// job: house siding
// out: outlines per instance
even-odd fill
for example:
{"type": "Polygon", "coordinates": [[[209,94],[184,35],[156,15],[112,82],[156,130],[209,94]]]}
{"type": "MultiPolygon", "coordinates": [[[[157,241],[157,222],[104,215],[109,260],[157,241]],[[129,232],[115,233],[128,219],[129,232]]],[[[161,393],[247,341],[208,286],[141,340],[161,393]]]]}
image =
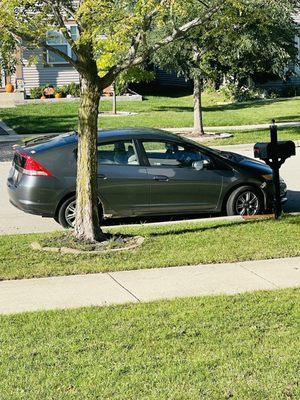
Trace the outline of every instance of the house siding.
{"type": "Polygon", "coordinates": [[[34,51],[25,50],[23,54],[23,72],[24,86],[27,93],[29,94],[31,88],[41,86],[45,86],[46,84],[50,84],[54,86],[62,86],[68,84],[72,82],[79,83],[79,75],[77,71],[71,66],[66,64],[61,66],[51,66],[44,63],[44,59],[42,51],[34,51]],[[33,55],[38,57],[38,62],[30,65],[28,61],[33,55]]]}
{"type": "Polygon", "coordinates": [[[285,87],[287,87],[300,86],[300,76],[296,76],[294,77],[293,77],[287,81],[278,80],[274,81],[269,81],[263,84],[259,85],[261,88],[272,89],[279,89],[285,87]]]}
{"type": "Polygon", "coordinates": [[[156,83],[159,85],[166,86],[172,86],[187,87],[191,86],[191,83],[182,76],[178,76],[175,72],[173,73],[169,73],[159,68],[155,68],[154,72],[155,72],[156,79],[156,83]]]}

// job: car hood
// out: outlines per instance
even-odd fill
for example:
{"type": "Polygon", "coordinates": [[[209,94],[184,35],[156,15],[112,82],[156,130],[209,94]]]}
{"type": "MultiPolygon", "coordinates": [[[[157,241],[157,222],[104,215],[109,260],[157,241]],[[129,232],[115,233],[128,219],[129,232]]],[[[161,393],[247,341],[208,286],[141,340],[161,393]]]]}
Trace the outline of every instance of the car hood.
{"type": "Polygon", "coordinates": [[[251,170],[261,175],[263,175],[272,174],[273,172],[271,168],[263,162],[235,153],[231,152],[221,151],[221,156],[225,158],[238,166],[239,166],[246,169],[251,170]]]}

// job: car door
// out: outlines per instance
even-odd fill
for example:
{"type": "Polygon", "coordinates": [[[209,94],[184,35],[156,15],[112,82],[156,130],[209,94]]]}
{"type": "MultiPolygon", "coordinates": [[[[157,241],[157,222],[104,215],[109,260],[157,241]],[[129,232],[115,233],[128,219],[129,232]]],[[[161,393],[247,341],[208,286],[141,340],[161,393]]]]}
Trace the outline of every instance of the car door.
{"type": "Polygon", "coordinates": [[[129,216],[140,215],[148,212],[150,199],[150,185],[146,167],[140,165],[140,164],[134,141],[130,140],[117,140],[98,144],[98,184],[99,196],[103,204],[105,213],[115,216],[129,216]]]}
{"type": "Polygon", "coordinates": [[[141,142],[141,147],[148,162],[147,170],[150,180],[150,208],[153,213],[162,213],[204,211],[212,211],[216,209],[222,189],[223,180],[222,171],[218,169],[214,160],[210,157],[202,153],[198,148],[180,143],[162,140],[156,141],[145,140],[141,142]]]}

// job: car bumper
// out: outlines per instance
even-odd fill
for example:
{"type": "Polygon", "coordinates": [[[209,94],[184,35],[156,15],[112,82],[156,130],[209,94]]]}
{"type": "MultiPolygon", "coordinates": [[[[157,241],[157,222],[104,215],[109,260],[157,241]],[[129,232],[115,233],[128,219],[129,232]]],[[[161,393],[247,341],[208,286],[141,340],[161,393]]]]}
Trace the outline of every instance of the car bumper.
{"type": "Polygon", "coordinates": [[[54,217],[56,208],[57,201],[50,195],[49,191],[44,191],[40,188],[34,189],[23,185],[15,186],[8,178],[7,182],[7,186],[9,198],[10,203],[17,208],[22,211],[30,214],[38,215],[46,217],[54,217]]]}

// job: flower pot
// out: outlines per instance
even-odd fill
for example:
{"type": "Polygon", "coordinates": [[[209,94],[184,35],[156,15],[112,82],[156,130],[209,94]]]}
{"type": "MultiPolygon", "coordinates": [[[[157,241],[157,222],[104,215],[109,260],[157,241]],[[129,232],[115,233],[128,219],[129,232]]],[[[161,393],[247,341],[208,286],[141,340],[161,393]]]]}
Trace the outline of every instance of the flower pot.
{"type": "Polygon", "coordinates": [[[42,96],[41,95],[40,100],[45,100],[46,98],[46,96],[42,96]]]}
{"type": "Polygon", "coordinates": [[[58,99],[62,98],[62,94],[60,93],[56,93],[55,96],[56,99],[58,99]]]}
{"type": "Polygon", "coordinates": [[[7,93],[13,93],[14,91],[14,87],[11,83],[7,83],[9,84],[6,84],[5,89],[7,93]]]}

